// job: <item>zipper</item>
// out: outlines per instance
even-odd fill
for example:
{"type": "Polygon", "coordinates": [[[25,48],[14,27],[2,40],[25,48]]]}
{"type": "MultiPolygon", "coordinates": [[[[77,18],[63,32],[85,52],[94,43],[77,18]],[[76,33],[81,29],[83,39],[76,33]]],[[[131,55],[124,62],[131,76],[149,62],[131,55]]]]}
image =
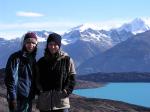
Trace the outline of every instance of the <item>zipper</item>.
{"type": "Polygon", "coordinates": [[[51,99],[50,103],[51,105],[51,109],[49,110],[53,110],[53,100],[52,102],[53,93],[52,95],[53,91],[51,89],[50,91],[50,98],[51,96],[50,100],[51,99]]]}

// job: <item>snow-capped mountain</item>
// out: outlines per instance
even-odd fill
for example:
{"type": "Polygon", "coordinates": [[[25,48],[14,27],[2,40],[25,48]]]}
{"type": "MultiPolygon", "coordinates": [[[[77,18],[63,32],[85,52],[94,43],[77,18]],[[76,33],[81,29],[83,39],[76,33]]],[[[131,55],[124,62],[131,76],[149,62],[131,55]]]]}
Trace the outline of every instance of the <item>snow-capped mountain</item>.
{"type": "Polygon", "coordinates": [[[0,57],[0,68],[4,68],[6,66],[6,62],[8,58],[11,53],[17,51],[21,46],[22,45],[21,40],[20,38],[14,39],[10,41],[11,40],[6,40],[2,38],[0,40],[0,54],[1,52],[0,57]]]}
{"type": "Polygon", "coordinates": [[[84,24],[82,24],[73,28],[70,29],[69,32],[76,30],[80,31],[81,32],[82,32],[90,28],[94,30],[99,30],[100,29],[96,24],[92,24],[86,23],[84,24]]]}
{"type": "Polygon", "coordinates": [[[115,37],[111,35],[123,35],[125,33],[135,34],[144,32],[148,30],[150,30],[150,25],[147,21],[149,20],[138,18],[136,18],[130,22],[123,24],[120,27],[116,28],[110,28],[112,29],[105,31],[107,30],[102,30],[101,28],[96,25],[92,24],[83,24],[76,27],[72,28],[63,35],[63,37],[65,44],[68,44],[73,43],[78,40],[89,41],[105,41],[105,39],[108,43],[108,40],[111,44],[116,43],[116,39],[118,41],[117,43],[124,41],[129,38],[125,36],[123,37],[115,37]]]}
{"type": "Polygon", "coordinates": [[[99,55],[93,57],[86,62],[85,62],[78,67],[78,72],[82,74],[94,73],[99,72],[150,72],[149,65],[150,67],[150,30],[136,35],[135,35],[131,38],[130,38],[123,42],[115,46],[104,52],[99,55]]]}
{"type": "Polygon", "coordinates": [[[63,40],[65,40],[67,44],[64,46],[64,50],[68,52],[73,58],[75,61],[77,66],[79,65],[86,60],[87,60],[92,57],[96,55],[98,54],[96,53],[100,53],[112,47],[112,39],[108,36],[106,34],[102,33],[98,30],[94,30],[90,28],[86,29],[81,31],[80,28],[73,30],[70,31],[72,32],[65,33],[63,36],[63,40]]]}
{"type": "Polygon", "coordinates": [[[64,47],[65,51],[66,51],[72,56],[75,61],[75,62],[77,65],[78,66],[88,59],[109,49],[115,45],[123,41],[124,41],[129,38],[133,35],[131,32],[128,32],[124,30],[118,31],[114,29],[109,31],[103,30],[97,30],[90,28],[86,27],[88,26],[81,25],[79,28],[79,26],[70,30],[70,32],[68,32],[63,35],[63,39],[66,43],[64,47]]]}
{"type": "MultiPolygon", "coordinates": [[[[89,34],[91,33],[87,31],[97,31],[95,30],[99,28],[97,27],[93,24],[89,24],[85,23],[87,24],[83,24],[73,28],[69,29],[63,36],[63,40],[67,42],[65,43],[68,44],[76,42],[78,40],[82,39],[83,40],[84,39],[85,41],[89,41],[94,38],[88,38],[86,37],[92,36],[93,33],[89,34]]],[[[93,37],[97,37],[95,36],[93,35],[93,37]]]]}
{"type": "Polygon", "coordinates": [[[134,33],[124,30],[122,30],[118,31],[117,29],[113,29],[109,31],[104,31],[107,35],[111,37],[112,41],[112,44],[113,46],[118,44],[126,40],[135,34],[132,34],[134,33]]]}
{"type": "Polygon", "coordinates": [[[36,34],[38,38],[38,41],[41,42],[46,41],[49,34],[53,33],[52,32],[44,30],[40,31],[34,31],[36,34]]]}
{"type": "Polygon", "coordinates": [[[128,23],[123,24],[120,28],[117,29],[118,31],[125,30],[128,32],[132,32],[134,34],[145,32],[145,31],[150,30],[150,26],[148,24],[147,25],[145,20],[140,18],[137,18],[132,21],[128,23]]]}
{"type": "Polygon", "coordinates": [[[63,39],[67,41],[68,43],[68,44],[76,42],[78,40],[87,41],[97,43],[97,42],[101,42],[109,44],[113,43],[111,42],[112,40],[109,36],[103,33],[99,30],[95,30],[91,28],[86,29],[81,31],[80,28],[78,29],[76,29],[64,34],[63,37],[63,39]]]}
{"type": "MultiPolygon", "coordinates": [[[[145,31],[149,29],[148,25],[141,19],[136,19],[131,22],[124,24],[120,27],[118,28],[107,30],[103,30],[95,25],[87,24],[83,24],[79,26],[73,28],[68,31],[62,35],[62,47],[74,60],[76,64],[76,66],[78,66],[87,61],[91,58],[96,56],[101,57],[101,54],[106,51],[115,46],[125,41],[130,38],[133,38],[135,34],[133,34],[133,33],[141,31],[145,31]]],[[[2,52],[2,55],[0,55],[0,64],[0,68],[4,67],[6,63],[8,56],[13,52],[19,49],[21,44],[22,39],[14,39],[13,41],[11,40],[0,39],[0,52],[2,52]],[[18,46],[16,48],[16,45],[20,45],[18,46]]],[[[45,46],[45,43],[48,36],[51,32],[43,30],[44,31],[33,31],[37,34],[39,42],[38,47],[38,57],[41,57],[43,54],[45,46]]]]}

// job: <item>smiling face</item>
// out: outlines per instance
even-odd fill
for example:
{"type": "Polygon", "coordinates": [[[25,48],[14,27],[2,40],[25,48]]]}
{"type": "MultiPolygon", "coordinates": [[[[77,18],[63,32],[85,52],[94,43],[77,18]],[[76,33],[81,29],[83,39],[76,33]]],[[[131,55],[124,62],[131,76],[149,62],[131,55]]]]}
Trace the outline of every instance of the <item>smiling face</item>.
{"type": "Polygon", "coordinates": [[[36,46],[36,43],[32,42],[26,42],[25,47],[27,51],[27,52],[31,53],[35,50],[36,46]]]}
{"type": "Polygon", "coordinates": [[[59,51],[59,47],[57,43],[53,41],[52,41],[48,43],[48,49],[52,55],[53,54],[54,54],[59,51]]]}

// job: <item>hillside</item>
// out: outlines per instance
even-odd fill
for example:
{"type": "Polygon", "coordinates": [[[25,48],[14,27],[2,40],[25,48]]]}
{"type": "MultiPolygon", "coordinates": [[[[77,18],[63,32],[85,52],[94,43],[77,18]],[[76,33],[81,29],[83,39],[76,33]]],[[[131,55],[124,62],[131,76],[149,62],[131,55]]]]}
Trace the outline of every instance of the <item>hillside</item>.
{"type": "Polygon", "coordinates": [[[87,98],[76,96],[75,96],[75,95],[71,97],[71,103],[72,105],[71,112],[150,112],[150,108],[147,108],[134,105],[128,104],[123,102],[110,100],[104,99],[87,98]]]}
{"type": "Polygon", "coordinates": [[[105,82],[150,82],[150,73],[148,72],[141,73],[139,72],[128,72],[114,73],[116,72],[112,73],[105,73],[97,72],[99,73],[95,73],[86,75],[79,75],[77,78],[81,80],[96,82],[102,82],[100,83],[105,82]]]}
{"type": "MultiPolygon", "coordinates": [[[[150,112],[150,108],[140,107],[142,106],[132,105],[127,103],[116,101],[105,99],[103,99],[87,98],[75,95],[71,95],[70,98],[71,103],[71,107],[70,112],[150,112]]],[[[0,112],[8,112],[8,109],[6,97],[6,91],[3,80],[4,79],[4,75],[3,71],[5,70],[0,70],[0,77],[1,81],[0,86],[0,112]]],[[[77,82],[76,89],[83,88],[88,88],[104,86],[105,83],[102,83],[90,81],[77,80],[77,82]]],[[[35,108],[35,104],[34,102],[33,111],[34,112],[40,112],[35,108]]]]}
{"type": "MultiPolygon", "coordinates": [[[[150,112],[150,108],[147,108],[135,105],[128,104],[123,102],[110,100],[105,99],[101,99],[87,98],[74,95],[72,95],[70,99],[71,103],[71,107],[70,112],[150,112]]],[[[4,97],[0,96],[0,112],[8,112],[8,110],[6,100],[4,97]]],[[[40,112],[36,109],[35,108],[35,103],[33,107],[33,112],[40,112]]]]}

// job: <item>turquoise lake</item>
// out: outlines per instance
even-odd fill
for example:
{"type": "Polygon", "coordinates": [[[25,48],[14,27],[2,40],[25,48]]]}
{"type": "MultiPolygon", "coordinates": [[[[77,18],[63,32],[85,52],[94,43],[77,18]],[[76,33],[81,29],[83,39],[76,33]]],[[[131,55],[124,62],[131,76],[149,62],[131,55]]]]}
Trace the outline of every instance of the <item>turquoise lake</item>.
{"type": "Polygon", "coordinates": [[[83,96],[90,98],[95,98],[110,99],[120,101],[126,102],[132,104],[140,105],[141,106],[150,107],[150,83],[110,83],[108,84],[103,87],[91,89],[82,89],[74,90],[74,92],[73,93],[78,95],[83,96]]]}

